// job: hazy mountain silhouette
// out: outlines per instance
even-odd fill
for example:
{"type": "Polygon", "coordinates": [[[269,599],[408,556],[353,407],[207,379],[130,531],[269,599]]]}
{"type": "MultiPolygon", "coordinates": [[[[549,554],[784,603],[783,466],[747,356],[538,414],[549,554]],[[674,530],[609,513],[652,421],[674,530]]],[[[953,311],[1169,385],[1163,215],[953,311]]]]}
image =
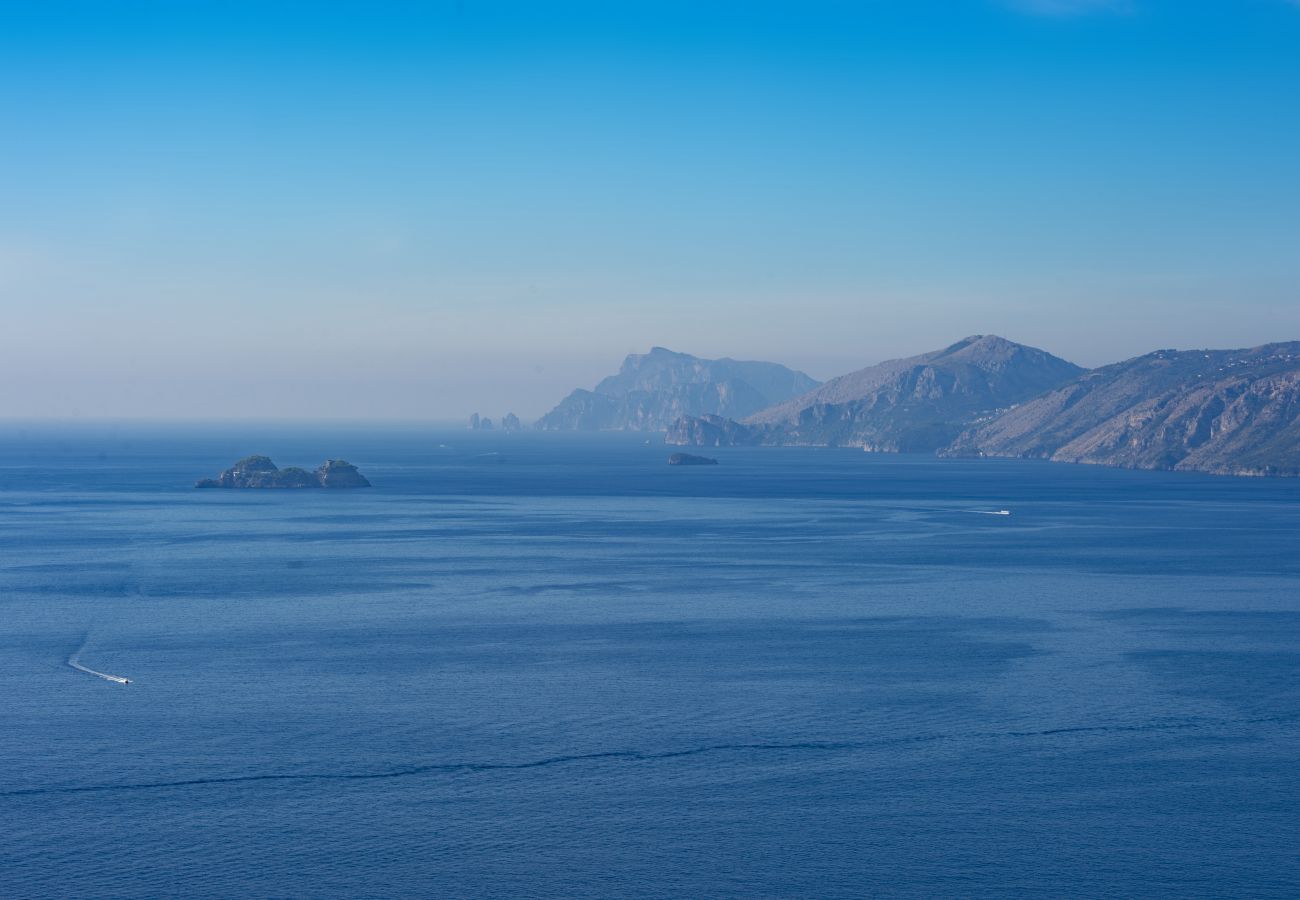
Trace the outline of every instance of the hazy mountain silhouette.
{"type": "Polygon", "coordinates": [[[655,346],[649,353],[628,355],[617,374],[603,379],[593,391],[575,390],[535,424],[544,430],[664,430],[680,416],[711,414],[740,418],[815,388],[818,382],[802,373],[774,363],[725,359],[709,360],[655,346]]]}

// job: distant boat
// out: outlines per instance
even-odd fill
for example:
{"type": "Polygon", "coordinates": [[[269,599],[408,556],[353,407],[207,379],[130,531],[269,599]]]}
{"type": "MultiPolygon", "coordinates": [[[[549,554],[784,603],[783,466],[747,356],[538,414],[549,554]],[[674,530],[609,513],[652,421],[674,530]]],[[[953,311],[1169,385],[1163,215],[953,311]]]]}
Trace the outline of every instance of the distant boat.
{"type": "Polygon", "coordinates": [[[124,685],[132,683],[129,678],[102,672],[88,668],[75,661],[75,657],[67,663],[73,668],[108,681],[124,685]]]}
{"type": "Polygon", "coordinates": [[[79,661],[80,654],[85,647],[88,640],[88,636],[80,648],[68,658],[67,663],[70,667],[87,674],[112,682],[120,684],[128,684],[132,683],[130,679],[126,677],[98,671],[82,665],[79,661]]]}

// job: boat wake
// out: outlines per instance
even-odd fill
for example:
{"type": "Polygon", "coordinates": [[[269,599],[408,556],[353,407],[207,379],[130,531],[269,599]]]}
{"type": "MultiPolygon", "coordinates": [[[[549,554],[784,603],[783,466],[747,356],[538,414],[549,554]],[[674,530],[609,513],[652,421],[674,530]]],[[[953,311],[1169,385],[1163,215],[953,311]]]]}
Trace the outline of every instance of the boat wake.
{"type": "Polygon", "coordinates": [[[1003,508],[997,509],[981,509],[959,506],[901,506],[896,509],[912,512],[937,513],[949,514],[958,513],[1005,517],[1012,516],[1011,510],[1003,508]]]}
{"type": "Polygon", "coordinates": [[[79,671],[108,681],[120,684],[129,684],[132,682],[128,678],[99,671],[86,667],[79,662],[79,657],[84,650],[89,640],[88,634],[80,646],[67,660],[67,665],[79,671]]]}

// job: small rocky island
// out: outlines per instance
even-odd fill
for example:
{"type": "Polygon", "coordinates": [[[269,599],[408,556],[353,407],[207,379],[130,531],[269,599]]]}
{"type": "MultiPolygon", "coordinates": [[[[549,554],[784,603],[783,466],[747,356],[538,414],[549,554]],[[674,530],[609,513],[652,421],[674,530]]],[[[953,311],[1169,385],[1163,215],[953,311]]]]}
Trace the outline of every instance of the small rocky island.
{"type": "Polygon", "coordinates": [[[313,472],[297,467],[278,468],[269,457],[254,455],[240,460],[216,478],[203,478],[194,484],[196,488],[253,488],[276,489],[317,488],[350,488],[371,487],[370,482],[351,464],[343,460],[329,459],[313,472]]]}
{"type": "Polygon", "coordinates": [[[712,458],[684,453],[673,453],[668,459],[668,464],[672,466],[690,466],[717,465],[718,461],[712,458]]]}

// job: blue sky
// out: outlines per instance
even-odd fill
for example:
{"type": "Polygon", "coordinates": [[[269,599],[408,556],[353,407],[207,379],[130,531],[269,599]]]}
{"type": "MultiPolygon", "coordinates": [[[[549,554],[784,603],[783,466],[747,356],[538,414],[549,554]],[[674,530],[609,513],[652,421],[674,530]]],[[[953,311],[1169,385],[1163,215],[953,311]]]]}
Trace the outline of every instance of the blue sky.
{"type": "Polygon", "coordinates": [[[0,416],[450,418],[470,413],[537,415],[574,386],[589,386],[628,353],[659,344],[703,355],[777,359],[823,378],[886,358],[929,350],[974,332],[996,332],[1093,366],[1161,347],[1240,346],[1300,337],[1300,2],[1285,0],[994,0],[811,2],[510,3],[498,0],[410,3],[0,3],[0,379],[0,416]]]}

